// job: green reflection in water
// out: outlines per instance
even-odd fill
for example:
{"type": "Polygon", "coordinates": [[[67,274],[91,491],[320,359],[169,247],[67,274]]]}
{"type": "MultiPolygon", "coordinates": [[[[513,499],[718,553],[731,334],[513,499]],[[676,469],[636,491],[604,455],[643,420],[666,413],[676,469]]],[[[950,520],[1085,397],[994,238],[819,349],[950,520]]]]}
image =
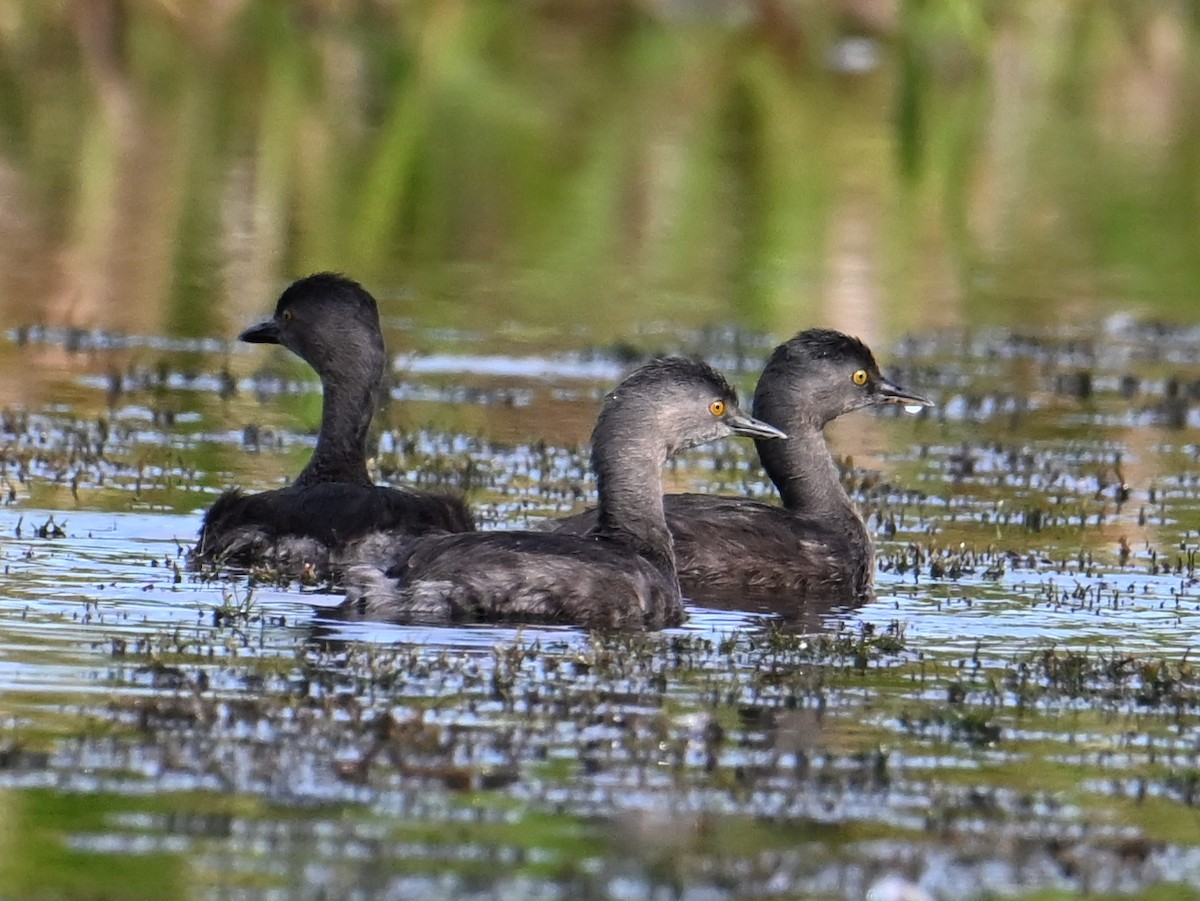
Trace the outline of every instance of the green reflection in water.
{"type": "Polygon", "coordinates": [[[72,837],[88,834],[99,835],[111,828],[110,818],[114,813],[148,807],[166,811],[168,803],[156,800],[120,798],[103,794],[72,794],[49,790],[0,790],[0,896],[27,899],[77,898],[108,899],[147,899],[180,898],[187,894],[187,864],[180,855],[158,852],[131,854],[82,850],[69,846],[72,837]]]}
{"type": "Polygon", "coordinates": [[[351,271],[379,293],[391,309],[424,322],[494,328],[510,319],[622,338],[653,322],[735,321],[781,334],[822,321],[877,337],[938,324],[1073,320],[1124,307],[1189,317],[1197,285],[1195,78],[1187,61],[1197,38],[1194,18],[1170,4],[1061,6],[911,1],[873,14],[764,3],[727,17],[617,3],[599,9],[483,3],[361,4],[309,11],[277,0],[229,5],[224,14],[138,2],[61,6],[9,3],[0,81],[1,152],[10,181],[3,301],[23,317],[180,334],[228,334],[292,275],[327,267],[351,271]]]}

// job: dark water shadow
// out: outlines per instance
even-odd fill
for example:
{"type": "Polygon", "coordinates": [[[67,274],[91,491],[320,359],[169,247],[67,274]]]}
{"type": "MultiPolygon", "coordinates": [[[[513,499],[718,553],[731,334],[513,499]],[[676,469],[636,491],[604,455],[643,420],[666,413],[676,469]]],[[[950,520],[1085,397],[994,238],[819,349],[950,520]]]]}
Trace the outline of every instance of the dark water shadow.
{"type": "Polygon", "coordinates": [[[813,634],[835,631],[840,620],[872,601],[873,594],[849,600],[843,595],[824,597],[782,595],[750,592],[745,592],[734,595],[710,595],[700,599],[684,599],[691,625],[699,625],[708,623],[728,625],[741,630],[757,631],[768,629],[795,634],[813,634]]]}

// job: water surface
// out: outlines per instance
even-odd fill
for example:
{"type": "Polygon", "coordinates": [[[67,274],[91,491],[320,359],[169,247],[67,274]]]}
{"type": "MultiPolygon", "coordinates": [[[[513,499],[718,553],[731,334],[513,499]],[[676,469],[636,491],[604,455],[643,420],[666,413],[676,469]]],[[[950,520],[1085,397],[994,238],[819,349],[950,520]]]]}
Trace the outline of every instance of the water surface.
{"type": "MultiPolygon", "coordinates": [[[[0,18],[0,385],[0,898],[839,898],[1061,896],[1194,897],[1200,890],[1196,741],[1200,692],[1191,652],[1200,610],[1200,325],[1197,258],[1195,19],[1178,5],[778,4],[351,4],[329,9],[253,0],[215,10],[146,4],[10,4],[0,18]],[[634,363],[657,353],[697,353],[727,371],[747,394],[771,346],[808,325],[834,326],[866,338],[889,376],[939,402],[921,416],[853,414],[828,429],[848,486],[878,538],[877,593],[855,609],[691,610],[683,628],[648,636],[594,636],[572,628],[332,624],[321,619],[335,592],[192,576],[185,557],[203,511],[224,487],[275,488],[300,469],[313,444],[321,399],[313,373],[278,349],[236,345],[231,336],[266,313],[287,280],[326,267],[355,275],[379,298],[393,365],[372,441],[377,479],[465,491],[486,528],[519,528],[578,508],[593,496],[585,447],[600,396],[634,363]]],[[[772,496],[748,446],[732,442],[689,452],[667,470],[669,488],[772,496]]]]}

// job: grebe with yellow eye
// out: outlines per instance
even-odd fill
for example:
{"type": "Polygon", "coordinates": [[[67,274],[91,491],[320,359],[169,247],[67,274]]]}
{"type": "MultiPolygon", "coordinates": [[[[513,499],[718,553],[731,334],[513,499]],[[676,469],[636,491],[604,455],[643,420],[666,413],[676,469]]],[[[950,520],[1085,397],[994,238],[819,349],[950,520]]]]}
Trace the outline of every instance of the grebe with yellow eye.
{"type": "MultiPolygon", "coordinates": [[[[874,575],[874,550],[869,531],[845,491],[823,433],[824,426],[842,414],[873,405],[930,406],[932,402],[884,378],[870,350],[863,342],[838,331],[810,328],[775,348],[757,384],[752,414],[786,432],[787,439],[755,442],[762,465],[781,495],[782,507],[745,498],[692,494],[666,495],[663,510],[673,537],[677,569],[684,597],[723,606],[777,606],[807,598],[855,600],[869,591],[874,575]]],[[[593,510],[558,521],[555,530],[575,534],[588,530],[597,518],[593,510]]]]}
{"type": "Polygon", "coordinates": [[[568,622],[595,628],[658,628],[678,624],[684,617],[670,535],[663,517],[661,467],[674,451],[725,436],[742,435],[766,441],[783,439],[783,432],[738,410],[736,391],[712,368],[695,360],[669,358],[652,362],[636,370],[605,398],[592,437],[592,464],[598,481],[599,507],[586,535],[509,531],[422,537],[401,543],[390,567],[356,566],[347,573],[347,599],[338,612],[342,618],[444,620],[530,620],[568,622]]]}

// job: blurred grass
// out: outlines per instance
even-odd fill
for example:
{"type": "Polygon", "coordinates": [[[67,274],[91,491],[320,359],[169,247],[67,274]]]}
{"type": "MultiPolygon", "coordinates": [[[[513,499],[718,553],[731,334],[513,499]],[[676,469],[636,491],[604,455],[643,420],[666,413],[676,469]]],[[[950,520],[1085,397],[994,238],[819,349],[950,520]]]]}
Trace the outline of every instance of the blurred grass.
{"type": "Polygon", "coordinates": [[[370,285],[393,308],[428,324],[494,327],[511,319],[626,338],[647,323],[731,321],[781,334],[820,321],[879,337],[934,325],[1072,320],[1124,308],[1189,319],[1200,278],[1197,245],[1196,16],[1171,3],[1058,5],[925,0],[816,4],[771,0],[662,4],[625,0],[595,6],[563,0],[517,5],[496,0],[318,4],[267,0],[182,4],[153,0],[101,0],[88,4],[0,2],[0,169],[6,178],[0,307],[15,316],[191,334],[224,333],[269,303],[282,280],[320,267],[346,270],[370,285]]]}

